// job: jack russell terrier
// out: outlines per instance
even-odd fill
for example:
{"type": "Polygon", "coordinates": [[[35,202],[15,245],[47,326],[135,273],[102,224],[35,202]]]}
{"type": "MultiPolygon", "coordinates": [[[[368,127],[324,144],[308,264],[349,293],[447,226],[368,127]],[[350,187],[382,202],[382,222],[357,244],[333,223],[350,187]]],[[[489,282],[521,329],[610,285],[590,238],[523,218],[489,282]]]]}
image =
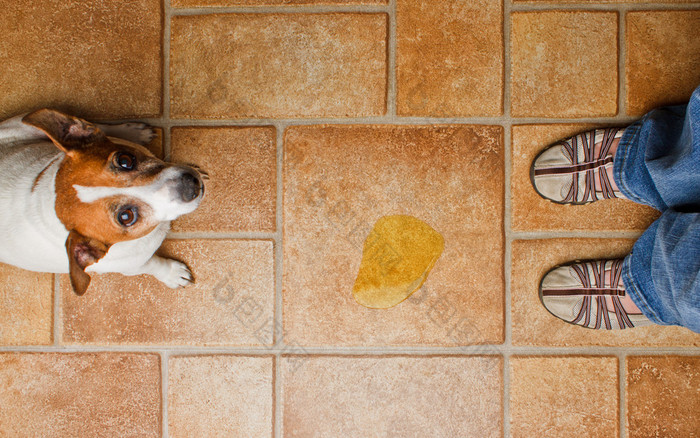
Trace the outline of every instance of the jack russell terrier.
{"type": "Polygon", "coordinates": [[[90,282],[89,273],[117,272],[126,275],[151,274],[172,289],[193,283],[192,274],[184,263],[154,255],[168,232],[170,221],[197,208],[203,198],[205,173],[189,166],[168,164],[157,158],[144,147],[154,136],[153,130],[144,124],[99,125],[49,109],[41,110],[0,123],[0,262],[33,271],[56,273],[69,273],[73,290],[79,295],[85,294],[90,282]]]}

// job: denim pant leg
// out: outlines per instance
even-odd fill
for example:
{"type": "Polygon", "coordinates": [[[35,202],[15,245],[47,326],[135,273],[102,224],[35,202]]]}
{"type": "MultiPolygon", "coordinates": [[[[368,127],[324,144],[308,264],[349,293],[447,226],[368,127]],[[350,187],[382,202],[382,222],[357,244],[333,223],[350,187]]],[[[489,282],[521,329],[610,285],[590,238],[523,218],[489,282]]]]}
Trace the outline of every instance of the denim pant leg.
{"type": "Polygon", "coordinates": [[[614,163],[614,178],[622,193],[631,200],[662,210],[662,215],[637,241],[631,254],[625,259],[623,280],[631,298],[648,318],[659,324],[684,326],[700,333],[700,87],[693,94],[688,105],[669,107],[652,111],[628,129],[621,140],[614,163]]]}

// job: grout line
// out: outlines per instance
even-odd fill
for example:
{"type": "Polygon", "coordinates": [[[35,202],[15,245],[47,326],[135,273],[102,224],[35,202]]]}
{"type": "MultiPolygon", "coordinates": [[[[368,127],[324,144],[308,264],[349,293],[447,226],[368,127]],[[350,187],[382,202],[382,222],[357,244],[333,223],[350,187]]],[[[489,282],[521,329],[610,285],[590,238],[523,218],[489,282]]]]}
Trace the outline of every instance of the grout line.
{"type": "MultiPolygon", "coordinates": [[[[163,10],[163,50],[163,83],[162,110],[161,121],[163,136],[163,156],[166,161],[170,160],[172,151],[171,145],[170,102],[170,49],[172,6],[169,0],[164,0],[162,4],[163,10]]],[[[166,349],[161,352],[162,370],[161,380],[162,402],[162,422],[161,429],[163,438],[169,438],[168,403],[168,369],[169,351],[166,349]]]]}
{"type": "Polygon", "coordinates": [[[619,364],[618,362],[619,369],[618,374],[619,382],[618,410],[619,430],[620,438],[627,438],[626,423],[626,405],[625,407],[626,399],[626,364],[627,358],[625,352],[618,355],[619,364]]]}
{"type": "Polygon", "coordinates": [[[627,116],[626,87],[626,66],[627,44],[625,31],[627,15],[627,10],[622,7],[619,9],[618,22],[618,77],[618,116],[627,116]]]}
{"type": "MultiPolygon", "coordinates": [[[[284,350],[283,315],[283,265],[284,261],[283,252],[283,201],[284,197],[283,186],[284,144],[284,135],[286,127],[282,124],[275,125],[277,150],[276,157],[276,222],[275,245],[275,305],[273,331],[273,345],[278,350],[284,350]]],[[[273,361],[273,437],[281,437],[281,402],[280,389],[281,383],[279,367],[280,354],[276,352],[273,361]]]]}
{"type": "Polygon", "coordinates": [[[60,300],[61,296],[60,285],[60,274],[53,274],[53,315],[52,326],[53,330],[52,337],[52,344],[56,347],[60,347],[62,339],[62,333],[60,321],[62,320],[60,300]]]}
{"type": "MultiPolygon", "coordinates": [[[[626,71],[625,67],[626,51],[626,36],[624,30],[626,18],[626,12],[623,7],[619,7],[617,16],[618,22],[618,36],[617,40],[618,48],[618,64],[617,68],[618,76],[618,110],[617,115],[622,116],[627,114],[626,98],[626,71]]],[[[618,353],[618,407],[617,411],[619,424],[619,434],[620,438],[626,437],[625,420],[625,406],[624,408],[625,398],[624,390],[625,382],[625,368],[626,357],[624,353],[618,353]]]]}
{"type": "Polygon", "coordinates": [[[168,386],[169,382],[168,377],[168,372],[169,353],[167,349],[160,352],[161,364],[161,397],[162,427],[161,425],[162,433],[162,437],[166,438],[169,436],[168,425],[168,386]]]}
{"type": "Polygon", "coordinates": [[[699,9],[700,5],[696,2],[676,3],[648,3],[644,4],[630,3],[616,3],[612,2],[608,3],[601,2],[596,4],[571,2],[572,3],[558,3],[553,0],[549,2],[535,1],[529,2],[517,2],[512,5],[512,10],[520,12],[555,11],[583,11],[587,12],[604,11],[618,11],[620,7],[627,10],[642,11],[671,10],[676,10],[699,9]]]}
{"type": "Polygon", "coordinates": [[[503,115],[504,120],[503,127],[504,161],[504,216],[503,220],[504,234],[504,255],[503,259],[504,267],[504,313],[505,341],[503,357],[502,380],[503,384],[502,393],[503,437],[511,437],[510,420],[510,365],[512,345],[511,294],[512,238],[513,238],[512,225],[511,179],[512,131],[511,102],[511,74],[510,41],[511,14],[512,4],[511,0],[505,0],[502,4],[503,32],[503,115]]]}
{"type": "Polygon", "coordinates": [[[173,9],[173,16],[189,16],[235,14],[335,14],[358,13],[384,13],[389,12],[390,6],[386,5],[274,5],[272,6],[240,6],[218,7],[186,8],[181,8],[173,9]]]}
{"type": "Polygon", "coordinates": [[[281,437],[281,424],[280,405],[279,401],[280,397],[280,386],[279,369],[280,365],[279,361],[280,359],[279,355],[272,356],[272,424],[272,437],[281,437]]]}
{"type": "Polygon", "coordinates": [[[278,236],[278,232],[170,232],[167,237],[170,239],[176,239],[180,240],[189,239],[227,239],[250,240],[275,240],[278,236]]]}
{"type": "Polygon", "coordinates": [[[391,115],[379,116],[336,118],[332,117],[310,118],[281,118],[277,119],[265,118],[192,119],[184,118],[165,120],[161,118],[146,118],[138,119],[144,122],[154,124],[163,124],[168,127],[210,127],[233,126],[271,126],[282,124],[289,126],[300,125],[363,125],[367,124],[398,125],[430,125],[451,124],[496,125],[511,120],[513,125],[548,124],[616,124],[629,123],[639,120],[638,116],[589,117],[575,118],[521,117],[510,118],[509,108],[504,108],[505,113],[501,116],[491,117],[397,117],[391,115]]]}
{"type": "Polygon", "coordinates": [[[387,85],[386,112],[387,116],[395,120],[397,113],[397,45],[397,5],[396,0],[389,0],[389,7],[388,16],[389,18],[387,40],[387,54],[388,58],[387,63],[387,85]]]}
{"type": "Polygon", "coordinates": [[[581,238],[602,239],[637,239],[642,235],[643,231],[557,231],[549,231],[544,230],[540,231],[515,231],[511,233],[512,240],[527,240],[550,239],[581,238]]]}
{"type": "Polygon", "coordinates": [[[684,356],[700,356],[700,347],[694,346],[663,347],[645,346],[598,346],[594,345],[573,347],[561,346],[514,346],[508,347],[501,344],[478,344],[466,346],[421,346],[417,345],[399,346],[323,346],[296,348],[290,348],[286,345],[272,348],[268,346],[211,346],[181,345],[113,344],[109,345],[89,344],[72,344],[57,346],[12,346],[0,347],[0,353],[160,353],[167,350],[171,355],[214,355],[224,354],[258,356],[291,356],[326,355],[336,356],[381,355],[410,355],[421,356],[430,355],[453,356],[482,356],[517,355],[554,356],[587,355],[591,356],[623,354],[653,356],[673,355],[684,356]]]}

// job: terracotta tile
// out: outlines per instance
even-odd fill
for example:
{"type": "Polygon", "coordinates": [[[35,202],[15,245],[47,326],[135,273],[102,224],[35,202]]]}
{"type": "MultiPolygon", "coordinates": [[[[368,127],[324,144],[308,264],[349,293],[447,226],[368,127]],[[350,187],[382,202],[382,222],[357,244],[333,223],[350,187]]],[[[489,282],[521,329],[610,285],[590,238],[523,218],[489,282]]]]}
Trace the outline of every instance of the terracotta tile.
{"type": "Polygon", "coordinates": [[[700,40],[697,35],[697,30],[700,26],[700,11],[639,11],[627,13],[626,20],[627,54],[626,63],[627,112],[632,115],[641,115],[656,107],[673,104],[686,103],[693,91],[700,83],[700,40]]]}
{"type": "Polygon", "coordinates": [[[173,438],[202,436],[213,437],[261,437],[273,435],[273,357],[210,356],[178,356],[169,358],[168,373],[168,435],[173,438]]]}
{"type": "Polygon", "coordinates": [[[619,389],[618,360],[614,357],[512,357],[510,363],[510,411],[511,433],[512,438],[541,436],[552,437],[596,437],[607,438],[619,436],[619,389]]]}
{"type": "Polygon", "coordinates": [[[276,224],[276,135],[274,127],[237,128],[226,127],[224,128],[176,128],[172,130],[171,145],[172,160],[176,162],[195,163],[207,171],[210,176],[206,189],[204,201],[196,211],[181,218],[172,224],[173,231],[217,231],[221,232],[260,231],[274,232],[276,224]]]}
{"type": "Polygon", "coordinates": [[[159,116],[161,112],[162,76],[162,6],[160,0],[138,0],[131,2],[88,2],[73,0],[51,0],[39,3],[29,0],[20,0],[5,4],[0,19],[3,36],[0,42],[0,62],[3,66],[0,77],[0,119],[47,106],[59,108],[67,112],[85,117],[109,118],[159,116]]]}
{"type": "Polygon", "coordinates": [[[617,40],[618,20],[616,12],[581,12],[557,11],[553,12],[520,12],[512,14],[511,31],[511,112],[514,117],[579,117],[614,116],[617,112],[618,74],[618,47],[617,40]]]}
{"type": "Polygon", "coordinates": [[[0,411],[0,422],[3,436],[37,436],[65,437],[88,436],[113,437],[161,437],[161,420],[160,367],[159,356],[155,354],[117,353],[84,353],[68,354],[46,353],[0,353],[0,405],[4,406],[0,411]]]}
{"type": "Polygon", "coordinates": [[[670,437],[691,437],[696,435],[700,429],[700,418],[697,414],[700,410],[700,356],[656,356],[636,357],[632,356],[627,358],[627,378],[626,397],[627,427],[630,438],[657,436],[670,437]]]}
{"type": "Polygon", "coordinates": [[[700,336],[685,328],[666,326],[653,326],[621,330],[591,330],[569,324],[551,315],[540,302],[538,292],[541,279],[549,270],[560,264],[576,260],[624,257],[631,251],[634,241],[627,239],[548,239],[546,240],[515,240],[512,245],[511,297],[512,342],[515,345],[558,346],[588,346],[592,345],[609,346],[700,346],[700,336]]]}
{"type": "Polygon", "coordinates": [[[185,262],[194,273],[196,284],[183,289],[171,290],[150,276],[125,277],[119,274],[94,275],[88,292],[80,298],[71,291],[67,275],[61,278],[63,321],[63,342],[70,344],[183,344],[206,345],[272,345],[272,319],[274,312],[274,292],[273,243],[269,241],[197,240],[174,241],[165,242],[159,253],[185,262]]]}
{"type": "Polygon", "coordinates": [[[197,118],[300,117],[341,117],[383,115],[386,109],[387,53],[387,16],[383,14],[229,14],[225,15],[185,16],[174,17],[172,23],[170,76],[171,90],[171,112],[174,117],[197,118]]]}
{"type": "Polygon", "coordinates": [[[302,357],[284,358],[281,363],[283,416],[283,433],[285,437],[330,436],[468,436],[491,437],[502,436],[502,359],[498,357],[302,357]]]}
{"type": "Polygon", "coordinates": [[[397,110],[399,115],[448,117],[453,116],[497,116],[503,113],[503,15],[502,2],[492,0],[433,2],[422,0],[398,0],[397,5],[397,110]]]}
{"type": "Polygon", "coordinates": [[[284,181],[284,261],[283,290],[285,339],[304,345],[460,345],[480,343],[499,343],[503,341],[503,198],[504,182],[502,128],[489,126],[309,126],[288,128],[285,136],[284,181]],[[363,243],[373,225],[380,217],[394,214],[412,215],[427,223],[445,238],[445,248],[422,288],[401,304],[389,309],[370,309],[357,304],[352,295],[352,288],[359,269],[363,243]]]}
{"type": "Polygon", "coordinates": [[[53,275],[28,271],[0,263],[0,345],[47,345],[52,343],[53,307],[53,275]]]}
{"type": "Polygon", "coordinates": [[[354,5],[358,4],[379,5],[387,4],[388,0],[171,0],[171,6],[178,8],[211,7],[242,6],[256,6],[279,5],[354,5]]]}
{"type": "Polygon", "coordinates": [[[640,205],[628,200],[603,200],[582,206],[560,205],[545,199],[538,195],[532,185],[530,177],[531,164],[539,153],[555,142],[596,127],[589,125],[531,125],[513,126],[512,131],[512,163],[511,186],[512,230],[517,231],[546,230],[557,231],[590,230],[612,231],[645,230],[660,214],[650,207],[640,205]]]}

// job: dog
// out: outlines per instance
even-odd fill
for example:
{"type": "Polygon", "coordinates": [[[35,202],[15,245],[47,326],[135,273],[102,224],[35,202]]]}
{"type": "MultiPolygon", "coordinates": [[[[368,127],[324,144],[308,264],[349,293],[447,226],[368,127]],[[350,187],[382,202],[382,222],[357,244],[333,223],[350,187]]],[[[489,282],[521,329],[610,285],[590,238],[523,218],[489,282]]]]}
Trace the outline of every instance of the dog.
{"type": "Polygon", "coordinates": [[[196,209],[204,197],[206,173],[193,166],[169,164],[157,158],[144,147],[155,135],[153,129],[143,123],[129,123],[116,125],[97,124],[50,109],[40,110],[0,122],[0,262],[32,271],[69,274],[72,287],[76,294],[83,295],[88,289],[91,273],[117,272],[126,275],[150,274],[172,289],[183,287],[193,282],[193,275],[184,263],[154,255],[168,232],[171,221],[196,209]]]}

